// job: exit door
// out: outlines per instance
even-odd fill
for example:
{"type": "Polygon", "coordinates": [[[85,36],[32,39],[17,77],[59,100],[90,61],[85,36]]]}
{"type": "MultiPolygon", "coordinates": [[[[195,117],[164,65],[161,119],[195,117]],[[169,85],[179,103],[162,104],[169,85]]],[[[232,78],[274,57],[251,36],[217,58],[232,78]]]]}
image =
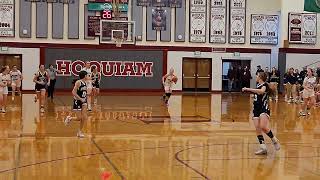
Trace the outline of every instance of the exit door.
{"type": "Polygon", "coordinates": [[[211,59],[197,58],[184,58],[183,61],[183,91],[191,91],[196,92],[194,91],[210,92],[211,90],[211,84],[212,76],[211,78],[212,61],[211,59]]]}

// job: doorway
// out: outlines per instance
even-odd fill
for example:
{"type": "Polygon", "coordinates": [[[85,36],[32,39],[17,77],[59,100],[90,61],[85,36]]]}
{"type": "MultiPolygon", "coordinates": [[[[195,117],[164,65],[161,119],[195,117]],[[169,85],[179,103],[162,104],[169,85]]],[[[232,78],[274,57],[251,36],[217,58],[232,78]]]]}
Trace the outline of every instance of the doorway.
{"type": "Polygon", "coordinates": [[[225,92],[229,91],[230,92],[240,92],[243,86],[248,84],[248,82],[250,87],[251,72],[246,74],[245,72],[244,74],[245,68],[247,68],[249,72],[250,72],[251,64],[251,60],[240,60],[231,59],[233,60],[227,59],[223,59],[222,62],[222,90],[225,92]],[[232,78],[233,80],[229,79],[232,78]]]}
{"type": "Polygon", "coordinates": [[[183,75],[183,81],[182,86],[183,86],[182,90],[185,91],[198,92],[196,91],[203,92],[209,92],[211,91],[212,71],[212,59],[208,58],[183,58],[183,69],[182,67],[183,75]]]}

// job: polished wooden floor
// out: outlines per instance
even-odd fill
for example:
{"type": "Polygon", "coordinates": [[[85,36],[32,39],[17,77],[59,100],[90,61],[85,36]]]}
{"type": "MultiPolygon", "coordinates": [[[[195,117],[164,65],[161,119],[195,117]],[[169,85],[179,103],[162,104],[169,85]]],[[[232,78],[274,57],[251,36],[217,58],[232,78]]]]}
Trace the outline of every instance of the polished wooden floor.
{"type": "Polygon", "coordinates": [[[90,115],[85,127],[87,137],[79,140],[75,135],[80,122],[73,122],[66,128],[63,123],[64,117],[70,113],[72,96],[57,96],[53,102],[48,102],[47,110],[44,115],[39,115],[38,104],[33,101],[34,95],[27,94],[17,98],[12,102],[10,98],[6,114],[0,114],[0,180],[101,180],[104,172],[112,173],[111,180],[125,179],[130,180],[179,180],[200,179],[223,180],[302,180],[320,180],[320,109],[313,109],[311,116],[298,118],[299,104],[286,104],[282,99],[277,103],[271,102],[272,115],[271,126],[283,145],[279,152],[274,151],[269,139],[266,137],[269,152],[267,156],[258,156],[254,155],[257,145],[255,133],[251,119],[252,98],[248,95],[238,94],[192,94],[176,95],[172,97],[168,109],[163,105],[159,94],[139,95],[130,95],[107,95],[99,97],[98,104],[90,115]]]}

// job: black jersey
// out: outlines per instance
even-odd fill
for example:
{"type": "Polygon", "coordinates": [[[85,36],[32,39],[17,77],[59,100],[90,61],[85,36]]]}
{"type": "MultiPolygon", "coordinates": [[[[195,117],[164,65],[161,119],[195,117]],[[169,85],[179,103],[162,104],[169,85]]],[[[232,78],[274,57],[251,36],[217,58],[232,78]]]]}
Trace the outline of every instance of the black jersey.
{"type": "Polygon", "coordinates": [[[86,83],[80,80],[80,85],[78,89],[77,90],[77,95],[81,98],[86,98],[87,92],[87,88],[86,83]]]}
{"type": "Polygon", "coordinates": [[[39,71],[38,70],[37,77],[37,81],[47,83],[48,81],[48,76],[46,70],[43,74],[39,71]]]}
{"type": "Polygon", "coordinates": [[[253,104],[254,108],[253,113],[254,111],[254,117],[258,117],[263,113],[265,113],[269,115],[270,113],[268,101],[269,99],[268,95],[269,87],[267,83],[262,83],[264,84],[259,84],[257,85],[257,89],[263,89],[261,88],[266,87],[266,89],[265,93],[261,94],[254,94],[254,100],[253,104]]]}
{"type": "Polygon", "coordinates": [[[99,82],[99,73],[95,73],[97,74],[92,73],[91,76],[92,80],[94,84],[98,84],[99,82]]]}

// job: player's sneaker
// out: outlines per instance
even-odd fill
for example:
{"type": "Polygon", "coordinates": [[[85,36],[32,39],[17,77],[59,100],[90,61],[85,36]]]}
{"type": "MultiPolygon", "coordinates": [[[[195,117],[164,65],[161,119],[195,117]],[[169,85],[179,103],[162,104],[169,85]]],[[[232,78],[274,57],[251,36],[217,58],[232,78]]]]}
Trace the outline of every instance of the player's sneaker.
{"type": "Polygon", "coordinates": [[[66,126],[69,125],[70,121],[71,123],[72,117],[71,116],[68,116],[64,119],[64,123],[66,126]]]}
{"type": "Polygon", "coordinates": [[[260,146],[259,151],[258,149],[255,153],[255,155],[266,155],[267,153],[267,148],[265,144],[260,144],[260,146]]]}
{"type": "Polygon", "coordinates": [[[299,114],[301,116],[306,116],[306,113],[304,111],[300,111],[299,114]]]}
{"type": "Polygon", "coordinates": [[[86,136],[82,133],[84,132],[78,131],[77,136],[77,137],[82,138],[84,138],[86,136]]]}
{"type": "Polygon", "coordinates": [[[276,151],[279,151],[280,149],[280,142],[279,141],[275,136],[272,140],[274,146],[276,151]]]}

